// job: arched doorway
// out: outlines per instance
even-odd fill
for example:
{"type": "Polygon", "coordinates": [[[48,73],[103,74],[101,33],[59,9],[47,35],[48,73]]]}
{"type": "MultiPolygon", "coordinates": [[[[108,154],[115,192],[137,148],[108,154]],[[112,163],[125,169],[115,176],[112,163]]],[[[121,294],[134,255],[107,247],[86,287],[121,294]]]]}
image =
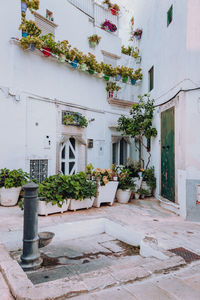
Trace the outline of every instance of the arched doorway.
{"type": "Polygon", "coordinates": [[[77,144],[75,138],[70,137],[62,146],[61,149],[61,164],[60,169],[61,167],[61,172],[65,175],[72,175],[76,173],[77,171],[77,144]]]}

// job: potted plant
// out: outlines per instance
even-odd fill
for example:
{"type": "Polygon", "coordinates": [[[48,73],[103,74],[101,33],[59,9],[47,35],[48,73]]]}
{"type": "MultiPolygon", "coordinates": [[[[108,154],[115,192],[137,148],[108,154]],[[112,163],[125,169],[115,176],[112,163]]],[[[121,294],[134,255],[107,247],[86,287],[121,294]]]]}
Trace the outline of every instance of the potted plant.
{"type": "Polygon", "coordinates": [[[111,8],[112,5],[111,4],[110,0],[104,0],[103,3],[104,8],[108,10],[110,8],[111,8]]]}
{"type": "Polygon", "coordinates": [[[142,36],[143,30],[139,28],[138,28],[133,32],[133,36],[138,40],[140,40],[142,36]]]}
{"type": "Polygon", "coordinates": [[[108,92],[108,96],[109,98],[113,98],[114,95],[114,91],[118,91],[117,92],[122,88],[115,83],[117,82],[108,82],[107,84],[106,91],[108,92]]]}
{"type": "Polygon", "coordinates": [[[29,175],[21,170],[21,169],[11,171],[5,168],[0,170],[0,202],[2,206],[13,206],[17,204],[22,186],[29,180],[29,175]]]}
{"type": "Polygon", "coordinates": [[[67,197],[67,193],[66,193],[68,185],[67,184],[67,177],[60,174],[57,175],[55,175],[51,176],[43,181],[39,186],[38,193],[39,198],[38,205],[38,214],[47,216],[49,214],[61,212],[61,213],[68,210],[70,200],[67,197]]]}
{"type": "Polygon", "coordinates": [[[149,168],[145,170],[144,169],[143,175],[143,179],[141,187],[147,191],[146,194],[146,196],[152,196],[153,193],[156,187],[156,178],[154,174],[154,167],[151,167],[149,168]]]}
{"type": "Polygon", "coordinates": [[[89,52],[87,57],[86,58],[86,62],[85,62],[87,66],[88,70],[88,71],[92,76],[94,73],[98,63],[97,62],[96,58],[93,54],[89,52]]]}
{"type": "Polygon", "coordinates": [[[27,3],[25,1],[21,1],[21,12],[26,13],[27,9],[27,3]]]}
{"type": "Polygon", "coordinates": [[[113,32],[117,31],[117,26],[110,21],[106,19],[101,25],[101,28],[109,32],[113,32]]]}
{"type": "Polygon", "coordinates": [[[114,15],[118,15],[120,10],[119,6],[117,4],[113,4],[111,8],[110,9],[111,13],[114,15]]]}
{"type": "Polygon", "coordinates": [[[130,73],[130,69],[129,68],[125,66],[121,66],[121,71],[122,81],[123,83],[127,83],[130,73]]]}
{"type": "Polygon", "coordinates": [[[30,20],[28,21],[24,19],[19,27],[19,30],[22,30],[22,35],[23,33],[27,33],[27,35],[28,35],[36,37],[40,35],[41,33],[41,29],[39,29],[39,28],[34,21],[30,20]]]}
{"type": "Polygon", "coordinates": [[[124,168],[121,173],[120,173],[118,177],[119,179],[119,184],[117,192],[116,197],[119,203],[125,204],[129,202],[131,194],[134,190],[134,184],[132,181],[132,177],[131,179],[130,173],[128,169],[124,168]]]}
{"type": "Polygon", "coordinates": [[[25,50],[29,49],[34,50],[35,48],[39,50],[42,48],[43,48],[44,43],[43,43],[39,37],[29,36],[26,38],[22,37],[20,41],[20,43],[21,47],[25,50]]]}
{"type": "Polygon", "coordinates": [[[98,187],[97,194],[96,198],[95,198],[93,206],[98,207],[100,207],[101,203],[109,203],[109,205],[112,205],[114,201],[116,192],[117,191],[118,183],[117,181],[113,181],[113,170],[111,169],[102,169],[98,168],[94,170],[93,175],[95,178],[97,182],[98,187]]]}
{"type": "Polygon", "coordinates": [[[40,37],[41,39],[44,43],[43,49],[42,51],[44,55],[44,56],[49,57],[51,55],[51,51],[52,53],[56,53],[57,51],[56,46],[57,48],[57,44],[54,39],[54,35],[50,33],[46,35],[44,35],[40,37]]]}
{"type": "Polygon", "coordinates": [[[135,195],[135,199],[139,199],[141,197],[143,200],[145,197],[145,196],[148,192],[148,191],[142,188],[140,188],[136,191],[135,195]]]}
{"type": "Polygon", "coordinates": [[[67,190],[68,196],[70,200],[69,210],[71,210],[75,211],[79,209],[87,209],[91,207],[92,207],[96,194],[97,189],[96,182],[97,181],[88,180],[87,175],[87,174],[83,172],[82,172],[77,173],[77,174],[69,176],[69,184],[67,190]]]}
{"type": "Polygon", "coordinates": [[[68,113],[63,116],[63,121],[62,119],[63,124],[67,126],[69,125],[78,126],[84,128],[88,126],[88,122],[86,118],[84,118],[86,117],[80,114],[81,113],[72,112],[70,113],[68,113]]]}
{"type": "Polygon", "coordinates": [[[90,46],[90,47],[95,48],[96,46],[97,45],[98,45],[101,39],[101,37],[100,37],[96,34],[93,35],[89,37],[88,38],[90,46]]]}

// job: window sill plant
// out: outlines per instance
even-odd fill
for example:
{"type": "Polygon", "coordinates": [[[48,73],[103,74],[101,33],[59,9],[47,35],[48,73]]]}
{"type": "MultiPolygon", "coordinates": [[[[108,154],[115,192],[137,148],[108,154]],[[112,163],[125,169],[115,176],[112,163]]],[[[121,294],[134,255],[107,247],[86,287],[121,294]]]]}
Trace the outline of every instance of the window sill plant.
{"type": "Polygon", "coordinates": [[[91,48],[95,48],[99,43],[101,39],[101,37],[100,37],[96,34],[93,35],[89,37],[88,36],[89,43],[91,48]]]}
{"type": "Polygon", "coordinates": [[[72,126],[77,126],[83,128],[84,128],[88,126],[88,122],[86,118],[80,114],[78,113],[73,112],[70,112],[66,113],[63,117],[62,123],[67,126],[71,125],[72,126]]]}
{"type": "Polygon", "coordinates": [[[117,26],[110,21],[108,20],[106,20],[102,23],[101,28],[109,32],[116,32],[117,30],[117,26]]]}
{"type": "Polygon", "coordinates": [[[120,9],[118,5],[117,4],[113,4],[111,8],[110,9],[110,10],[112,14],[112,15],[116,15],[116,17],[119,13],[120,9]]]}

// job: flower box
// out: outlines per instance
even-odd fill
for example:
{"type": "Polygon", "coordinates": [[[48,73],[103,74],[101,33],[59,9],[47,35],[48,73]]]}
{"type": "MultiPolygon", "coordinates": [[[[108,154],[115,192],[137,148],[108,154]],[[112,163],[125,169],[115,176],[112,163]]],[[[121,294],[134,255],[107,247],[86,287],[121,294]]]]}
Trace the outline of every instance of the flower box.
{"type": "Polygon", "coordinates": [[[86,198],[82,200],[78,200],[72,199],[71,198],[69,206],[69,210],[71,210],[75,211],[81,209],[87,209],[92,207],[94,202],[94,197],[90,198],[86,198]]]}
{"type": "Polygon", "coordinates": [[[0,204],[3,206],[9,207],[10,206],[15,206],[17,203],[19,198],[20,190],[21,192],[21,187],[14,187],[6,189],[7,188],[3,187],[1,188],[0,189],[0,204]]]}
{"type": "Polygon", "coordinates": [[[46,216],[50,214],[57,213],[61,212],[62,213],[68,210],[69,204],[70,204],[70,200],[68,198],[68,200],[64,202],[61,208],[56,205],[58,204],[54,205],[53,206],[51,202],[47,203],[46,202],[46,201],[39,200],[38,203],[38,215],[42,215],[46,216]]]}
{"type": "Polygon", "coordinates": [[[117,189],[118,185],[118,182],[114,181],[110,181],[104,186],[99,186],[98,189],[98,196],[95,198],[93,206],[96,207],[100,207],[101,203],[109,203],[109,205],[112,205],[114,202],[117,189]]]}

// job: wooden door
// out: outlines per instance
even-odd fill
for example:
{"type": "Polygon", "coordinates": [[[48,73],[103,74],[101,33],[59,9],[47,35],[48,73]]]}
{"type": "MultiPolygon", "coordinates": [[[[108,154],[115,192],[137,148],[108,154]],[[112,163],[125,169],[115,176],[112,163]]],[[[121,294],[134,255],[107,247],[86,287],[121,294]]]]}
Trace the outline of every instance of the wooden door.
{"type": "Polygon", "coordinates": [[[175,202],[175,145],[174,124],[174,107],[171,108],[161,113],[161,195],[165,198],[173,202],[175,202]]]}

